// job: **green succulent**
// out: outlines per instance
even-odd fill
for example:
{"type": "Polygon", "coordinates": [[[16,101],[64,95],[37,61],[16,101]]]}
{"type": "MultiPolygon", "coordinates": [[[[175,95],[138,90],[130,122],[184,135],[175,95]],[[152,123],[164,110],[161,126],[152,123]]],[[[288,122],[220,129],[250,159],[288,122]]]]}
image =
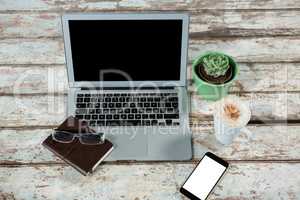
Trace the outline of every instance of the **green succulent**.
{"type": "Polygon", "coordinates": [[[227,56],[223,54],[213,52],[205,56],[202,61],[203,63],[204,69],[207,74],[216,78],[217,77],[225,75],[227,71],[229,68],[229,60],[227,56]]]}

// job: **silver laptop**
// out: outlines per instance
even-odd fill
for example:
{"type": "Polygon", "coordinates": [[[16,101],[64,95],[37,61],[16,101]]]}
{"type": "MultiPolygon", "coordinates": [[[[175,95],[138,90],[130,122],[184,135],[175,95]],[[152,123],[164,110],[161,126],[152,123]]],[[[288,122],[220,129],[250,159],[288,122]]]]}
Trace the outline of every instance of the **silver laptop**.
{"type": "Polygon", "coordinates": [[[105,137],[113,143],[115,148],[106,160],[187,160],[192,158],[191,139],[188,116],[189,110],[186,75],[187,67],[188,32],[189,18],[187,14],[127,14],[116,14],[67,14],[62,17],[66,59],[69,83],[68,102],[68,115],[72,115],[85,120],[97,131],[105,133],[105,137]]]}

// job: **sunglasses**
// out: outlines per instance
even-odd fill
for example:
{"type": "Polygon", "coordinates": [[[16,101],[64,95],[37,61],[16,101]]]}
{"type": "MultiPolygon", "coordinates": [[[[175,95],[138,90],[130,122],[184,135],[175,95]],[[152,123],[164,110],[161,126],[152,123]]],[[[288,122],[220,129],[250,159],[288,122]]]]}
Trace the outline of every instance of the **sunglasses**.
{"type": "Polygon", "coordinates": [[[78,138],[80,142],[81,143],[87,145],[94,145],[103,144],[105,139],[104,137],[104,133],[74,133],[66,131],[64,131],[54,130],[54,133],[53,131],[52,136],[53,140],[54,140],[61,143],[69,143],[73,142],[75,138],[78,138]]]}

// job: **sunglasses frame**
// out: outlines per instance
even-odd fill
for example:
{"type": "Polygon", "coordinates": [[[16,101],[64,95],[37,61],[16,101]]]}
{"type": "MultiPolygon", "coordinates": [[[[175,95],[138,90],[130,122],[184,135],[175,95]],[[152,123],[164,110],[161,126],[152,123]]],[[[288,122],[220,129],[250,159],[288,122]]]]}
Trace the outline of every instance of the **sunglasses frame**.
{"type": "Polygon", "coordinates": [[[57,142],[61,143],[65,143],[66,144],[71,143],[77,138],[78,138],[81,144],[88,145],[96,145],[103,144],[105,140],[105,138],[104,133],[75,133],[67,131],[62,131],[54,129],[54,130],[51,135],[52,135],[52,139],[57,142]],[[98,143],[93,144],[87,143],[82,141],[82,136],[86,136],[87,135],[96,135],[101,137],[100,142],[98,143]],[[64,133],[70,134],[68,135],[72,135],[72,140],[68,141],[63,141],[56,139],[54,135],[59,132],[64,133]]]}

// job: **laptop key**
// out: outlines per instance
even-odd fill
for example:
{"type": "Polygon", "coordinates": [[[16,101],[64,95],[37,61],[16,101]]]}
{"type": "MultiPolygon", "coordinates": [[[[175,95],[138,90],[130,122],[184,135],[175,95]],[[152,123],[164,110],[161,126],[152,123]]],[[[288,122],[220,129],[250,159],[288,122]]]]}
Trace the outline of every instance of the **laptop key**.
{"type": "Polygon", "coordinates": [[[132,108],[134,109],[131,109],[131,113],[137,113],[137,109],[136,108],[132,108]]]}
{"type": "Polygon", "coordinates": [[[96,111],[97,110],[91,109],[87,112],[90,114],[94,114],[96,111]]]}
{"type": "Polygon", "coordinates": [[[76,106],[78,108],[86,108],[86,104],[82,103],[77,103],[76,106]]]}
{"type": "Polygon", "coordinates": [[[98,119],[98,115],[92,115],[92,119],[97,120],[98,119]]]}
{"type": "Polygon", "coordinates": [[[149,117],[151,119],[156,119],[156,118],[155,114],[150,114],[149,117]]]}
{"type": "Polygon", "coordinates": [[[130,103],[130,107],[132,108],[136,107],[135,103],[130,103]]]}
{"type": "Polygon", "coordinates": [[[164,118],[167,119],[178,119],[179,118],[179,114],[164,114],[164,118]]]}
{"type": "Polygon", "coordinates": [[[115,107],[114,106],[114,103],[109,103],[108,107],[111,108],[115,107]]]}
{"type": "Polygon", "coordinates": [[[119,119],[120,117],[120,116],[115,114],[114,116],[113,114],[113,119],[119,119]]]}
{"type": "Polygon", "coordinates": [[[121,117],[121,119],[127,119],[127,115],[126,114],[122,114],[121,117]]]}
{"type": "Polygon", "coordinates": [[[106,121],[106,126],[119,126],[120,122],[116,120],[110,120],[106,121]]]}
{"type": "Polygon", "coordinates": [[[123,113],[123,109],[119,108],[121,109],[117,109],[117,113],[123,113]]]}
{"type": "Polygon", "coordinates": [[[89,125],[92,126],[96,126],[96,121],[92,120],[94,121],[89,121],[89,125]]]}
{"type": "Polygon", "coordinates": [[[84,97],[84,94],[77,94],[77,97],[84,97]]]}
{"type": "Polygon", "coordinates": [[[125,113],[130,113],[130,109],[128,108],[126,108],[125,111],[125,113]]]}
{"type": "Polygon", "coordinates": [[[141,121],[139,120],[126,120],[125,122],[124,120],[124,125],[131,126],[136,126],[141,125],[141,121]]]}
{"type": "Polygon", "coordinates": [[[77,102],[80,103],[81,103],[85,100],[82,98],[77,98],[77,102]]]}
{"type": "Polygon", "coordinates": [[[172,120],[166,120],[166,124],[168,125],[172,125],[172,120]]]}
{"type": "Polygon", "coordinates": [[[82,115],[75,115],[76,118],[80,119],[84,119],[84,116],[82,115]]]}
{"type": "Polygon", "coordinates": [[[90,98],[84,98],[84,102],[90,102],[90,98]]]}
{"type": "Polygon", "coordinates": [[[85,115],[84,118],[85,119],[89,120],[91,117],[90,115],[85,115]]]}
{"type": "Polygon", "coordinates": [[[78,114],[86,114],[87,110],[85,109],[76,109],[75,113],[78,114]]]}
{"type": "Polygon", "coordinates": [[[112,119],[112,115],[106,115],[106,119],[112,119]]]}
{"type": "Polygon", "coordinates": [[[172,105],[174,108],[178,108],[178,103],[172,103],[172,105]]]}
{"type": "Polygon", "coordinates": [[[115,114],[116,113],[116,109],[110,109],[110,113],[113,114],[115,114]]]}
{"type": "Polygon", "coordinates": [[[151,125],[157,125],[158,123],[158,121],[156,120],[151,120],[151,125]]]}
{"type": "Polygon", "coordinates": [[[148,119],[148,114],[142,114],[142,119],[148,119]]]}
{"type": "Polygon", "coordinates": [[[96,103],[94,107],[96,108],[100,108],[100,103],[96,103]]]}
{"type": "Polygon", "coordinates": [[[123,105],[120,103],[116,103],[116,107],[119,108],[123,105]]]}
{"type": "Polygon", "coordinates": [[[101,119],[105,119],[105,115],[99,115],[98,118],[101,119]]]}
{"type": "Polygon", "coordinates": [[[166,125],[165,122],[159,122],[159,126],[165,126],[166,125]]]}
{"type": "Polygon", "coordinates": [[[135,114],[135,119],[141,119],[141,114],[135,114]]]}
{"type": "Polygon", "coordinates": [[[105,121],[104,121],[100,120],[102,121],[97,121],[97,126],[105,126],[105,121]]]}
{"type": "Polygon", "coordinates": [[[133,114],[129,114],[128,117],[128,119],[134,119],[134,115],[133,114]]]}
{"type": "Polygon", "coordinates": [[[157,114],[157,119],[163,119],[163,114],[157,114]]]}
{"type": "Polygon", "coordinates": [[[166,108],[167,107],[171,107],[172,106],[171,103],[167,103],[169,102],[165,103],[166,108]]]}
{"type": "Polygon", "coordinates": [[[142,123],[142,125],[149,126],[151,125],[151,121],[149,120],[144,120],[142,123]]]}

